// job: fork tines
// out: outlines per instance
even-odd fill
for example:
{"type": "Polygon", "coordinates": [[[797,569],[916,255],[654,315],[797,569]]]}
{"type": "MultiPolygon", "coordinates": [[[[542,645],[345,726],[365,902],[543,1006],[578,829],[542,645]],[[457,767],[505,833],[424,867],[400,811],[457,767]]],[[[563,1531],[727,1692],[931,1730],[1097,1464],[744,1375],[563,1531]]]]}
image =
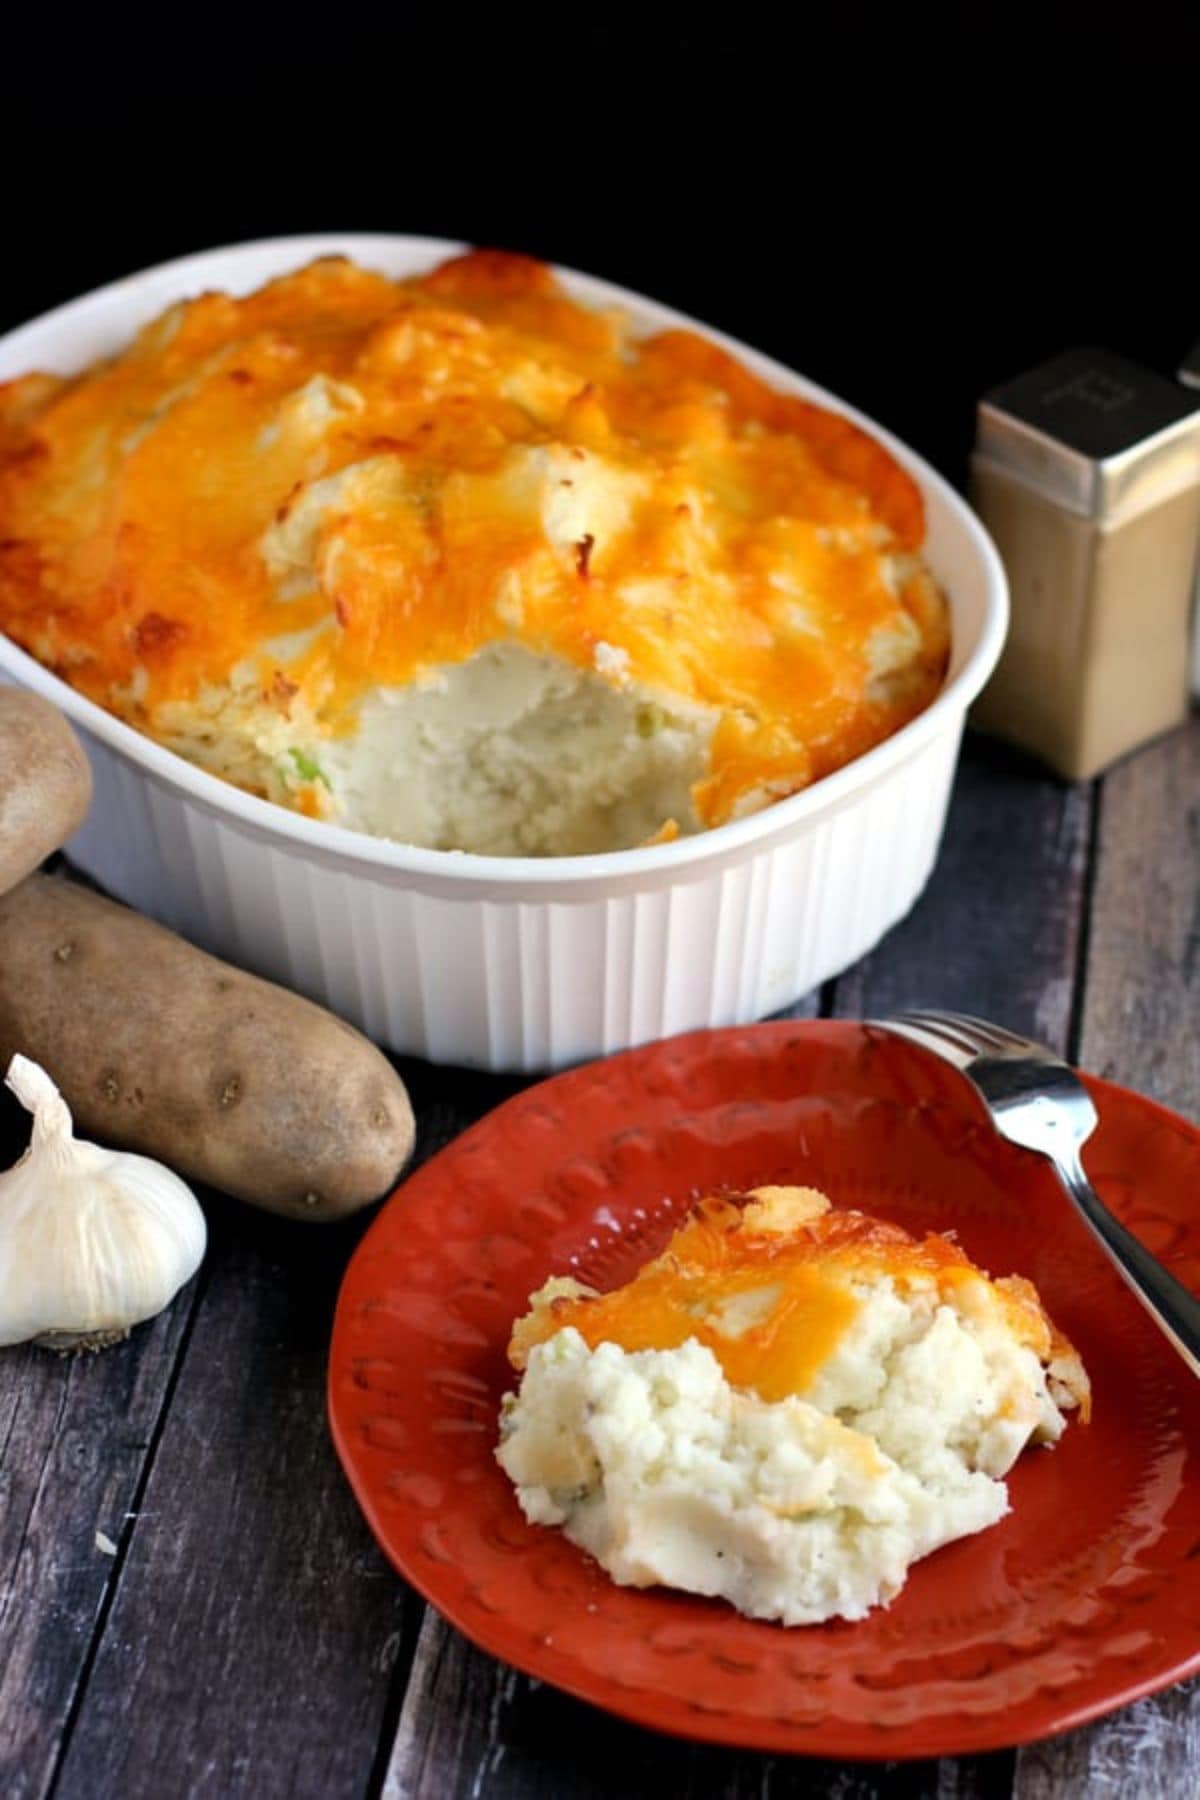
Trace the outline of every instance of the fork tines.
{"type": "Polygon", "coordinates": [[[971,1015],[933,1009],[911,1009],[868,1022],[883,1027],[921,1033],[926,1040],[935,1039],[935,1046],[944,1050],[949,1047],[967,1056],[1006,1055],[1016,1054],[1042,1058],[1050,1054],[1045,1047],[993,1023],[971,1015]]]}

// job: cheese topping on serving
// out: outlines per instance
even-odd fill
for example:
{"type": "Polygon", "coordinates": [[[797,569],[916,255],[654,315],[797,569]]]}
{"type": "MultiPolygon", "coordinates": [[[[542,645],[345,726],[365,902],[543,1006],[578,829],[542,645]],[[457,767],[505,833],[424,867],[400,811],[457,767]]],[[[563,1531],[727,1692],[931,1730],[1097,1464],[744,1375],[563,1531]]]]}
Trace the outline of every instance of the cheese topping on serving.
{"type": "Polygon", "coordinates": [[[920,1284],[940,1301],[952,1295],[960,1305],[967,1289],[985,1298],[1015,1339],[1048,1361],[1070,1348],[1054,1331],[1031,1285],[1015,1277],[990,1283],[952,1240],[934,1233],[916,1241],[902,1228],[854,1211],[834,1210],[825,1196],[812,1188],[761,1188],[744,1198],[710,1197],[699,1202],[659,1256],[644,1266],[628,1284],[603,1296],[566,1277],[553,1280],[534,1297],[533,1311],[515,1326],[509,1358],[522,1369],[533,1345],[570,1326],[592,1347],[607,1341],[628,1351],[672,1349],[693,1337],[710,1349],[730,1382],[771,1401],[806,1392],[860,1313],[869,1284],[888,1277],[901,1291],[920,1284]]]}
{"type": "Polygon", "coordinates": [[[514,1329],[509,1358],[522,1374],[519,1392],[504,1397],[498,1457],[530,1522],[560,1526],[624,1585],[664,1584],[727,1598],[743,1612],[792,1624],[859,1617],[900,1590],[910,1563],[958,1537],[986,1528],[1008,1510],[1003,1477],[1028,1443],[1057,1441],[1072,1407],[1087,1417],[1091,1393],[1079,1356],[1050,1323],[1032,1286],[1016,1277],[993,1281],[944,1236],[914,1239],[898,1228],[853,1212],[836,1212],[814,1190],[773,1188],[700,1202],[663,1251],[623,1287],[603,1296],[561,1277],[547,1283],[514,1329]]]}

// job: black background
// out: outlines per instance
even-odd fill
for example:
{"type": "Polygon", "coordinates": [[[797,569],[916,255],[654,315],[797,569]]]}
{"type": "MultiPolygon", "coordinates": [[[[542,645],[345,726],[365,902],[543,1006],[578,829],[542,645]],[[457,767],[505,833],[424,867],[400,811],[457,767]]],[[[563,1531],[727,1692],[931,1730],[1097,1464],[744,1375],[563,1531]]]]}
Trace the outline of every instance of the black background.
{"type": "Polygon", "coordinates": [[[315,9],[256,0],[191,5],[37,6],[24,2],[6,13],[0,117],[4,224],[0,322],[5,327],[109,278],[189,250],[266,234],[337,228],[420,232],[519,248],[595,272],[673,303],[783,358],[891,425],[961,482],[976,396],[988,385],[1073,342],[1102,342],[1169,371],[1200,332],[1200,7],[1123,6],[1116,25],[1096,5],[933,8],[727,4],[500,6],[344,4],[315,9]]]}

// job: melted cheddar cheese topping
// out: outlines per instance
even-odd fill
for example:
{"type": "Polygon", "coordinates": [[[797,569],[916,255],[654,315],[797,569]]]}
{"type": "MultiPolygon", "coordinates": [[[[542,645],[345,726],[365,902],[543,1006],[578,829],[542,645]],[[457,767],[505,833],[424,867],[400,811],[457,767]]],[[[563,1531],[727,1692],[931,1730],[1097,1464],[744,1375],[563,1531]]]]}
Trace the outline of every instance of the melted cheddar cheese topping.
{"type": "Polygon", "coordinates": [[[660,1255],[645,1265],[628,1284],[602,1295],[568,1278],[550,1282],[514,1329],[508,1357],[522,1370],[533,1346],[572,1326],[591,1349],[607,1341],[626,1351],[674,1349],[693,1338],[713,1352],[729,1383],[771,1402],[805,1394],[858,1317],[870,1285],[888,1277],[900,1292],[921,1284],[941,1302],[957,1292],[958,1305],[991,1308],[1015,1340],[1046,1360],[1076,1357],[1048,1320],[1032,1285],[1014,1276],[991,1282],[952,1240],[932,1233],[918,1241],[900,1227],[854,1211],[832,1209],[826,1197],[813,1189],[763,1188],[741,1197],[715,1196],[700,1200],[660,1255]]]}
{"type": "Polygon", "coordinates": [[[416,684],[502,640],[712,715],[706,767],[692,789],[696,820],[705,827],[804,786],[882,740],[930,702],[943,676],[948,648],[945,605],[918,556],[925,528],[919,490],[881,445],[842,417],[772,389],[719,348],[687,330],[631,340],[621,317],[575,304],[544,265],[515,256],[477,251],[399,283],[340,259],[322,260],[242,298],[212,292],[171,308],[120,354],[72,379],[33,375],[0,387],[0,628],[95,700],[167,742],[187,708],[203,709],[238,670],[255,705],[286,719],[301,711],[324,739],[354,733],[365,694],[416,684]]]}

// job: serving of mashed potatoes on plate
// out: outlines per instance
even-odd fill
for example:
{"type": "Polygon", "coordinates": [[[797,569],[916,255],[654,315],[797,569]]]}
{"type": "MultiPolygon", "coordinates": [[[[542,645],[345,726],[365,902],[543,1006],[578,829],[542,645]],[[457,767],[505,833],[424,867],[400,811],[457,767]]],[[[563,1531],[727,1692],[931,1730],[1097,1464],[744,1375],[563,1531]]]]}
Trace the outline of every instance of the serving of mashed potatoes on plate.
{"type": "Polygon", "coordinates": [[[578,304],[546,265],[504,252],[473,252],[399,282],[337,256],[315,262],[242,297],[211,291],[172,306],[111,357],[69,377],[35,372],[0,385],[0,630],[94,701],[212,774],[309,816],[415,846],[537,857],[619,849],[719,825],[802,789],[886,739],[931,703],[948,666],[948,608],[923,559],[924,511],[919,487],[882,444],[845,417],[769,386],[721,348],[687,329],[638,336],[623,313],[578,304]]]}
{"type": "Polygon", "coordinates": [[[1004,1477],[1029,1443],[1054,1444],[1072,1408],[1088,1418],[1091,1390],[1078,1354],[1050,1322],[1032,1285],[1016,1276],[992,1280],[944,1235],[915,1239],[897,1226],[839,1209],[811,1188],[766,1188],[700,1201],[659,1256],[607,1296],[557,1276],[532,1297],[530,1312],[515,1324],[509,1353],[521,1387],[504,1398],[498,1456],[528,1520],[561,1528],[624,1586],[665,1585],[727,1600],[746,1615],[793,1625],[862,1617],[899,1593],[911,1564],[943,1545],[996,1523],[1009,1509],[1004,1477]]]}

